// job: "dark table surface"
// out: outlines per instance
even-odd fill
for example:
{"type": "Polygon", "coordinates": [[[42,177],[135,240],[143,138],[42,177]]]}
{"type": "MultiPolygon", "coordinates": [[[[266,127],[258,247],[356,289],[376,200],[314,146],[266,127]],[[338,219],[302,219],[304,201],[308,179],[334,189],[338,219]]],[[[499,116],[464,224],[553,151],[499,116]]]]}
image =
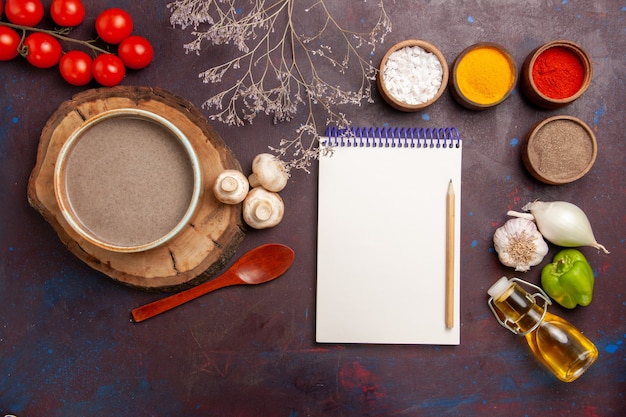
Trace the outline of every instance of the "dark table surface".
{"type": "MultiPolygon", "coordinates": [[[[376,64],[391,45],[407,38],[424,39],[438,46],[450,64],[462,49],[479,41],[495,41],[507,47],[519,66],[531,49],[554,39],[569,39],[584,46],[593,60],[594,74],[590,88],[577,102],[560,110],[546,111],[531,107],[518,91],[497,108],[476,113],[457,106],[447,91],[437,103],[417,114],[399,113],[385,104],[375,90],[373,103],[345,109],[348,117],[357,125],[456,126],[464,137],[461,254],[461,345],[453,346],[320,345],[315,343],[316,233],[317,166],[313,164],[310,174],[295,170],[284,193],[286,217],[277,228],[261,231],[249,230],[236,255],[262,243],[279,242],[293,247],[297,261],[283,278],[263,286],[227,288],[138,325],[130,320],[130,309],[161,297],[122,285],[83,264],[64,247],[51,227],[26,201],[27,182],[35,161],[39,135],[47,119],[63,101],[86,88],[71,87],[53,70],[35,70],[22,59],[0,63],[0,208],[0,413],[24,416],[340,416],[566,416],[617,416],[626,414],[626,296],[625,225],[624,66],[626,5],[614,0],[588,2],[560,0],[410,1],[384,2],[394,29],[371,57],[376,64]],[[577,325],[599,348],[599,361],[579,380],[570,384],[559,382],[535,361],[523,340],[499,326],[487,306],[486,289],[502,275],[517,275],[499,263],[491,242],[494,229],[506,220],[506,212],[535,199],[571,201],[586,210],[598,239],[613,253],[605,255],[584,247],[597,279],[592,305],[569,311],[554,305],[550,310],[577,325]],[[598,139],[598,156],[592,171],[578,182],[560,186],[543,185],[525,171],[520,156],[524,136],[534,123],[556,114],[574,115],[590,125],[598,139]]],[[[201,56],[184,53],[183,44],[191,39],[190,29],[172,28],[166,0],[146,2],[119,0],[106,2],[86,1],[87,23],[75,33],[84,37],[100,9],[117,6],[128,10],[135,19],[135,33],[150,38],[157,57],[148,69],[129,72],[123,85],[159,86],[200,106],[218,87],[202,83],[197,74],[223,59],[207,46],[201,56]]],[[[279,138],[292,133],[299,121],[276,127],[268,117],[258,117],[252,126],[233,127],[211,122],[247,171],[255,154],[277,145],[279,138]]],[[[326,0],[341,13],[339,19],[358,19],[356,1],[326,0]]],[[[520,277],[538,284],[538,266],[520,277]]],[[[544,265],[558,249],[552,245],[544,265]]]]}

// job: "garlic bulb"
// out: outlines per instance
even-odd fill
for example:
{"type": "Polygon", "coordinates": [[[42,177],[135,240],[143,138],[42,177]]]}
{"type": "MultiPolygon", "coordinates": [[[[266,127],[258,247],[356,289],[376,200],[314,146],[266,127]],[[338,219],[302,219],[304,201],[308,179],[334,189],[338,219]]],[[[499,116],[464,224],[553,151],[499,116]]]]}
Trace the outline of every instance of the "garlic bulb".
{"type": "Polygon", "coordinates": [[[502,264],[512,267],[517,271],[526,272],[532,267],[540,263],[548,252],[548,246],[539,232],[535,224],[530,220],[522,218],[515,218],[509,220],[502,226],[495,231],[493,239],[494,243],[494,247],[502,264]]]}
{"type": "Polygon", "coordinates": [[[594,236],[589,220],[583,211],[577,206],[571,203],[562,201],[550,202],[535,201],[527,204],[521,209],[525,211],[530,211],[530,213],[520,213],[513,211],[508,212],[509,215],[532,220],[534,219],[539,230],[545,239],[556,245],[567,247],[590,246],[603,251],[608,254],[609,252],[605,247],[597,242],[594,236]]]}

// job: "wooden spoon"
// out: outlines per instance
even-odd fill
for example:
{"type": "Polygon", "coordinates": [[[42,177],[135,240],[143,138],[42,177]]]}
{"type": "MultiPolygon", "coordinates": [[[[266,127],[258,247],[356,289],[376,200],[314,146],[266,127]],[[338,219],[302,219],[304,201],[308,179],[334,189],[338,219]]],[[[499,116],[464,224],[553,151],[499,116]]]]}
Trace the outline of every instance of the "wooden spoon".
{"type": "Polygon", "coordinates": [[[259,284],[267,282],[279,277],[289,269],[294,259],[294,251],[289,247],[279,244],[266,244],[253,249],[246,253],[221,275],[197,286],[132,310],[132,317],[135,322],[140,322],[169,310],[208,293],[224,287],[243,284],[259,284]]]}

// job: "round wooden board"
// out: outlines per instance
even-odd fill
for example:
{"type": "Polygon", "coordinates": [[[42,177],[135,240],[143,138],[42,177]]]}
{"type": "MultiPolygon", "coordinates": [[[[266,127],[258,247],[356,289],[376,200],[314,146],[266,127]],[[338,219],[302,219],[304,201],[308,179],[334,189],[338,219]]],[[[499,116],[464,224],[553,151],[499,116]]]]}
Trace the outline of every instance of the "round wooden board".
{"type": "Polygon", "coordinates": [[[121,283],[146,290],[176,291],[193,286],[210,278],[223,268],[233,255],[244,237],[245,228],[241,213],[241,205],[225,205],[218,202],[211,191],[211,187],[219,173],[226,169],[241,170],[241,166],[225,143],[209,125],[206,119],[190,102],[158,88],[120,86],[88,90],[78,94],[62,104],[50,118],[42,131],[35,165],[28,184],[28,201],[50,223],[69,250],[88,265],[121,283]],[[84,240],[66,222],[56,202],[53,184],[54,169],[60,149],[74,131],[87,120],[105,111],[119,108],[138,108],[161,115],[177,126],[187,137],[197,153],[202,165],[202,178],[204,186],[199,208],[191,221],[179,235],[162,246],[148,251],[136,253],[123,253],[107,251],[84,240]]]}

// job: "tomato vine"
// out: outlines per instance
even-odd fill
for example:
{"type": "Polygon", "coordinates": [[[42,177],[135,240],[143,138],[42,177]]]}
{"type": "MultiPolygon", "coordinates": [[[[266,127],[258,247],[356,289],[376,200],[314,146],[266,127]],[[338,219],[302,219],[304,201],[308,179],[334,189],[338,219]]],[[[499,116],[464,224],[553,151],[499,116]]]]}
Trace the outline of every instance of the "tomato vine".
{"type": "Polygon", "coordinates": [[[154,52],[152,46],[148,40],[140,36],[132,35],[133,21],[128,12],[118,8],[108,8],[99,13],[94,26],[99,37],[93,40],[83,40],[69,36],[73,28],[83,23],[85,11],[81,0],[53,0],[50,11],[52,20],[62,28],[50,29],[38,27],[43,13],[43,6],[40,0],[13,0],[3,11],[0,7],[0,17],[7,20],[0,20],[0,61],[9,61],[21,55],[32,65],[39,68],[50,68],[58,65],[58,69],[63,79],[73,85],[85,85],[93,79],[102,86],[113,86],[122,82],[126,73],[126,67],[136,70],[144,68],[152,62],[154,52]],[[67,44],[74,44],[77,48],[69,48],[67,44]]]}
{"type": "Polygon", "coordinates": [[[7,22],[0,21],[0,26],[5,26],[14,29],[22,31],[22,40],[21,45],[23,45],[23,40],[29,32],[38,32],[50,35],[62,41],[81,45],[87,47],[96,53],[110,53],[112,52],[94,45],[97,40],[82,40],[66,36],[72,31],[72,27],[67,27],[56,30],[44,29],[42,28],[19,25],[7,22]]]}

